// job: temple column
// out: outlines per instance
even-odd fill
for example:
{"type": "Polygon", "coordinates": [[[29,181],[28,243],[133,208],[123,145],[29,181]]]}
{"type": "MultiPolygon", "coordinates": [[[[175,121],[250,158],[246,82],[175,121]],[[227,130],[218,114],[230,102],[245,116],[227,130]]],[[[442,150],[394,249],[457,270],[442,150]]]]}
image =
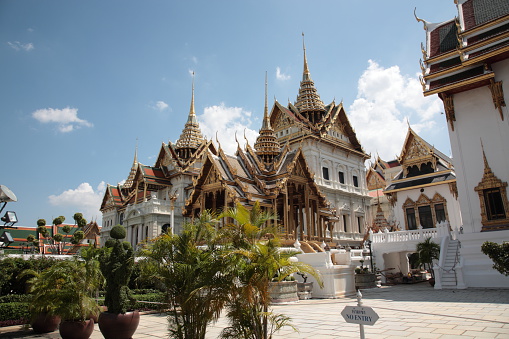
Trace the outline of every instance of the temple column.
{"type": "Polygon", "coordinates": [[[307,233],[309,236],[309,231],[305,232],[304,231],[305,226],[303,213],[302,198],[299,198],[299,211],[298,220],[300,228],[301,229],[303,233],[307,233]]]}
{"type": "Polygon", "coordinates": [[[284,196],[283,199],[283,221],[285,229],[286,234],[289,235],[290,235],[290,230],[288,222],[288,190],[286,186],[285,188],[284,196]]]}

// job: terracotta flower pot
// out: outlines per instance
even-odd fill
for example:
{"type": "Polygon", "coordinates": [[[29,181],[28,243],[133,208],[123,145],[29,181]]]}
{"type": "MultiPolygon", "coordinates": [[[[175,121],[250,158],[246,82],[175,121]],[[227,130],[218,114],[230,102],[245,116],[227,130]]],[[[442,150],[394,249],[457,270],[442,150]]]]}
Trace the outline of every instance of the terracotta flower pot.
{"type": "Polygon", "coordinates": [[[47,333],[55,331],[58,327],[62,319],[58,316],[51,316],[46,313],[41,313],[31,320],[31,324],[32,328],[35,333],[47,333]]]}
{"type": "Polygon", "coordinates": [[[62,338],[63,339],[89,339],[94,329],[94,321],[91,319],[86,321],[62,321],[59,328],[59,332],[62,338]]]}
{"type": "Polygon", "coordinates": [[[138,311],[135,311],[124,314],[116,314],[112,313],[104,312],[99,315],[99,328],[105,339],[130,339],[135,332],[139,324],[140,316],[138,311]]]}

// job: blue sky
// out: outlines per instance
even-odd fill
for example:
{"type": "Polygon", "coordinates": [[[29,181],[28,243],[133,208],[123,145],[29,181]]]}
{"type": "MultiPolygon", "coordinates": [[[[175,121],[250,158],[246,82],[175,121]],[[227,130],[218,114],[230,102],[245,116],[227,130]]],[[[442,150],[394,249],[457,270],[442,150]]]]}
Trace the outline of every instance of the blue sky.
{"type": "Polygon", "coordinates": [[[426,140],[448,155],[450,151],[446,122],[441,101],[435,96],[424,99],[418,79],[421,42],[425,42],[425,31],[412,15],[415,6],[419,17],[431,22],[440,22],[453,18],[457,14],[453,0],[328,1],[275,0],[238,1],[143,1],[1,0],[0,5],[0,108],[3,146],[1,182],[16,194],[19,201],[7,204],[6,210],[15,210],[22,226],[35,226],[38,218],[49,221],[62,214],[71,222],[74,212],[82,212],[87,220],[96,219],[101,224],[99,208],[106,184],[116,184],[127,178],[137,143],[139,162],[152,166],[162,143],[178,139],[189,112],[192,79],[191,72],[195,72],[195,107],[203,132],[209,138],[214,138],[217,130],[221,146],[228,151],[232,150],[235,130],[254,142],[263,117],[265,72],[268,72],[269,107],[275,99],[284,104],[296,99],[303,68],[302,32],[304,32],[309,68],[319,94],[325,103],[342,100],[350,120],[365,151],[389,161],[399,154],[409,124],[426,140]]]}

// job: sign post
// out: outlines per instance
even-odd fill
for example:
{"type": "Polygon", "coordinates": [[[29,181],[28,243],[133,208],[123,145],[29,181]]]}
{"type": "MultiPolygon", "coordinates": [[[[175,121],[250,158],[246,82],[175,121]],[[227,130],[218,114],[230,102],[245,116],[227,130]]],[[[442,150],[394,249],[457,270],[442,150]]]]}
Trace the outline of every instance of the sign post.
{"type": "Polygon", "coordinates": [[[363,306],[362,299],[362,295],[359,289],[357,295],[357,306],[346,306],[341,313],[347,323],[355,323],[359,324],[360,328],[360,338],[365,339],[364,330],[364,325],[368,325],[373,326],[379,318],[378,314],[370,307],[363,306]]]}

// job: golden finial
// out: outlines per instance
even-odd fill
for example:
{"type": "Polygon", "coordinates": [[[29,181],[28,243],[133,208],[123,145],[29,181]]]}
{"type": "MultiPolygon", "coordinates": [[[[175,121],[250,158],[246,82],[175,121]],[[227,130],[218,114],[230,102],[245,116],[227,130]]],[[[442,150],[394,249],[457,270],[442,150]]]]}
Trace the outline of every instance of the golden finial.
{"type": "Polygon", "coordinates": [[[246,146],[247,145],[249,144],[248,140],[246,136],[246,128],[244,128],[244,138],[246,142],[246,146]]]}
{"type": "Polygon", "coordinates": [[[424,20],[417,17],[416,12],[416,6],[414,9],[414,16],[418,22],[422,22],[423,23],[423,27],[427,32],[428,26],[427,28],[428,22],[424,20]]]}
{"type": "Polygon", "coordinates": [[[304,32],[302,32],[303,47],[304,55],[304,68],[303,81],[307,80],[308,77],[309,79],[309,72],[307,60],[306,51],[304,35],[304,32]],[[307,74],[307,79],[306,77],[307,74]]]}

